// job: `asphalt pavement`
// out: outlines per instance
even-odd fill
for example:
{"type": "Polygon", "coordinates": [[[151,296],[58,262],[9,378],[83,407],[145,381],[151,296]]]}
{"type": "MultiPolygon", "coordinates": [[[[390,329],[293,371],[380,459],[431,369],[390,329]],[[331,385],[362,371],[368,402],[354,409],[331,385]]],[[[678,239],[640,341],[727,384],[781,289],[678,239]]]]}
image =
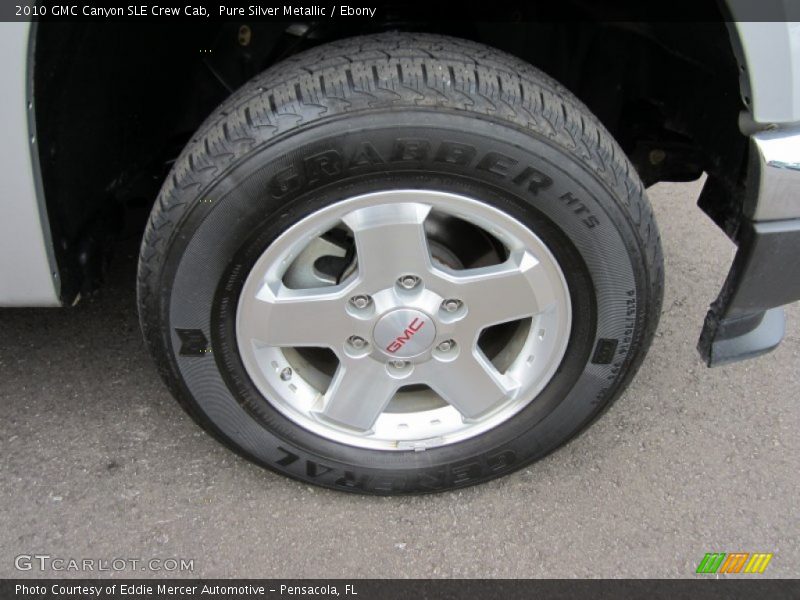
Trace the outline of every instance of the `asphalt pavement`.
{"type": "Polygon", "coordinates": [[[797,508],[800,477],[800,308],[789,307],[787,336],[776,352],[755,360],[708,370],[694,348],[707,307],[718,293],[735,248],[694,204],[701,184],[659,184],[650,191],[663,239],[666,261],[666,299],[654,344],[635,381],[605,416],[572,443],[528,468],[488,484],[455,492],[421,497],[379,498],[355,496],[311,487],[266,471],[239,458],[201,431],[179,408],[159,378],[140,337],[135,309],[135,245],[118,254],[108,286],[72,309],[4,309],[0,317],[0,576],[158,576],[174,565],[166,559],[191,560],[192,569],[170,575],[204,577],[691,577],[706,552],[774,552],[764,576],[800,576],[800,519],[797,508]],[[162,559],[161,571],[140,570],[89,572],[39,570],[39,564],[53,558],[102,561],[162,559]],[[25,559],[29,555],[48,555],[50,559],[25,559]]]}

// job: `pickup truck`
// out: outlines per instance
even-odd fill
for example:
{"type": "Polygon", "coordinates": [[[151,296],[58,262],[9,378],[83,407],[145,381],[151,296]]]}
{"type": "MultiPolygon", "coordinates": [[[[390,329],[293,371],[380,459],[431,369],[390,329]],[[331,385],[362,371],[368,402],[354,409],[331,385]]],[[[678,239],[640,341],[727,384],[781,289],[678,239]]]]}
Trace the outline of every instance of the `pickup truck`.
{"type": "Polygon", "coordinates": [[[0,24],[0,196],[4,210],[0,224],[0,306],[65,307],[102,290],[104,268],[121,228],[134,227],[141,239],[137,286],[141,330],[166,384],[190,416],[221,442],[260,465],[313,484],[359,493],[400,494],[451,489],[492,479],[537,460],[578,434],[620,395],[644,359],[660,315],[665,274],[659,235],[645,189],[658,182],[706,179],[696,205],[738,246],[727,279],[699,328],[698,354],[709,367],[757,356],[777,347],[784,334],[784,306],[800,297],[800,23],[742,20],[743,1],[709,5],[719,18],[703,21],[604,21],[600,6],[576,1],[581,18],[548,22],[517,15],[516,19],[421,21],[392,8],[379,8],[370,19],[228,17],[172,21],[38,19],[0,24]]]}

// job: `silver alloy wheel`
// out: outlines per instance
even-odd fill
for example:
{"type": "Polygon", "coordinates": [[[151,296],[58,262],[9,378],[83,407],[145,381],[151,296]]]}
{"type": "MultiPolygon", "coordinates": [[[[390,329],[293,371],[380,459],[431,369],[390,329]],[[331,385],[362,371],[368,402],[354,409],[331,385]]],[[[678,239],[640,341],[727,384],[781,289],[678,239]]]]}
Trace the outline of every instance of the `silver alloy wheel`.
{"type": "Polygon", "coordinates": [[[531,402],[551,379],[565,354],[571,328],[571,304],[566,281],[552,253],[532,231],[510,216],[489,205],[464,196],[439,191],[403,190],[365,194],[332,204],[304,218],[281,234],[256,261],[243,287],[237,308],[236,339],[245,369],[262,395],[291,421],[323,437],[356,447],[387,450],[424,449],[453,443],[481,434],[511,418],[531,402]],[[500,242],[506,251],[502,261],[475,268],[458,268],[446,250],[430,242],[426,223],[434,211],[476,226],[500,242]],[[346,252],[323,237],[336,227],[346,227],[355,242],[355,256],[338,281],[312,267],[319,256],[343,256],[346,252]],[[496,324],[519,322],[513,335],[491,361],[479,344],[482,333],[496,324]],[[327,375],[301,350],[326,347],[336,358],[335,370],[327,375]]]}

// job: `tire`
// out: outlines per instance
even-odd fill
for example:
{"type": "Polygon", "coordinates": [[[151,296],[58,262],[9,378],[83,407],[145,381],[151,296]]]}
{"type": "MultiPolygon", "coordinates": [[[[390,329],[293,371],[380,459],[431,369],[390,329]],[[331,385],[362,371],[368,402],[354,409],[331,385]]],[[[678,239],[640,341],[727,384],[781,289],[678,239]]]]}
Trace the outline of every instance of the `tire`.
{"type": "MultiPolygon", "coordinates": [[[[471,485],[514,471],[549,453],[574,437],[618,397],[638,368],[653,337],[662,301],[663,265],[659,236],[641,181],[613,138],[572,94],[532,66],[484,45],[436,35],[393,33],[349,39],[311,49],[274,66],[245,85],[212,114],[182,152],[158,196],[143,238],[138,275],[138,297],[142,331],[164,380],[190,416],[223,443],[254,462],[299,480],[342,490],[376,494],[432,492],[471,485]],[[345,206],[370,206],[371,198],[393,198],[396,193],[418,194],[476,215],[474,224],[443,216],[450,243],[494,244],[498,262],[509,260],[516,242],[492,241],[488,224],[496,214],[499,232],[541,244],[536,259],[554,264],[542,289],[554,289],[547,322],[569,326],[547,347],[552,368],[540,381],[520,373],[514,408],[498,400],[508,418],[484,426],[485,418],[464,418],[434,442],[400,444],[388,450],[361,432],[305,420],[287,404],[294,401],[270,369],[302,392],[308,382],[278,360],[265,367],[258,362],[275,350],[242,341],[252,289],[267,280],[252,275],[274,248],[300,240],[302,227],[345,206]],[[264,387],[281,391],[270,398],[264,387]]],[[[387,251],[340,258],[331,286],[346,286],[347,270],[386,260],[386,271],[400,260],[390,241],[387,251]]],[[[517,335],[528,345],[534,320],[514,322],[514,333],[495,334],[509,348],[517,335]]],[[[386,370],[410,368],[433,373],[412,359],[387,361],[386,370]]],[[[517,296],[500,289],[492,298],[501,310],[517,296]]],[[[374,297],[402,297],[403,289],[387,289],[374,297]]],[[[459,377],[441,379],[450,394],[459,377]]],[[[366,347],[378,346],[378,323],[366,347]]],[[[468,343],[458,356],[476,354],[468,343]]],[[[297,319],[295,331],[308,329],[303,319],[297,319]]],[[[425,346],[431,356],[446,346],[425,346]]],[[[474,302],[491,308],[490,303],[476,294],[474,302]]],[[[422,396],[419,386],[403,390],[422,396]]],[[[345,326],[333,318],[331,329],[345,326]]],[[[473,369],[466,377],[483,377],[473,369]]]]}

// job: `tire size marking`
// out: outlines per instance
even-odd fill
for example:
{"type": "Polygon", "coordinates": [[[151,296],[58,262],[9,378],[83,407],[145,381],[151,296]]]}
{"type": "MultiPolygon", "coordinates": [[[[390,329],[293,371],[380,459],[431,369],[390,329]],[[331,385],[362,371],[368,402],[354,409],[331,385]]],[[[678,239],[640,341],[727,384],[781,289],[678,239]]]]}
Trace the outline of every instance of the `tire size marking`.
{"type": "MultiPolygon", "coordinates": [[[[633,343],[633,337],[636,330],[637,302],[635,289],[626,291],[626,310],[624,322],[624,328],[621,339],[613,341],[618,342],[616,346],[616,355],[613,360],[606,363],[596,363],[599,364],[612,364],[606,379],[609,383],[603,386],[597,393],[592,403],[597,404],[603,402],[606,396],[612,387],[614,382],[623,370],[626,359],[633,343]]],[[[601,342],[606,341],[601,339],[598,343],[598,349],[601,342]]],[[[597,356],[597,349],[594,355],[597,356]]],[[[592,362],[596,362],[593,357],[592,362]]]]}
{"type": "MultiPolygon", "coordinates": [[[[396,138],[388,154],[383,156],[373,144],[367,141],[362,142],[347,156],[342,152],[333,148],[321,151],[299,160],[275,174],[267,186],[273,198],[279,199],[317,184],[328,182],[364,168],[395,163],[415,163],[421,166],[439,163],[473,168],[510,181],[535,196],[554,185],[550,176],[535,168],[499,152],[489,151],[479,157],[477,148],[467,144],[445,140],[437,144],[427,139],[419,138],[396,138]]],[[[561,202],[580,218],[582,224],[590,229],[599,225],[600,221],[579,197],[569,191],[558,197],[561,202]]]]}
{"type": "Polygon", "coordinates": [[[636,295],[634,290],[628,290],[626,293],[626,306],[625,327],[618,352],[621,360],[627,355],[633,342],[633,335],[635,330],[637,307],[637,302],[636,295]]]}

